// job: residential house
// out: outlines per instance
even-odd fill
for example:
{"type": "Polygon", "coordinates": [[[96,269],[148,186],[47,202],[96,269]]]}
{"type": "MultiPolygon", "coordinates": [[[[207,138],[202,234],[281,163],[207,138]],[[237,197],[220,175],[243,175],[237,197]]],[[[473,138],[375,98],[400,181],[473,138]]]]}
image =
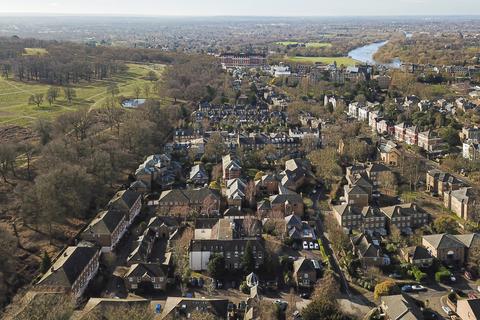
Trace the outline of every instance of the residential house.
{"type": "Polygon", "coordinates": [[[255,262],[255,268],[259,268],[263,263],[265,256],[265,248],[263,239],[255,237],[256,238],[225,239],[227,240],[209,239],[198,239],[191,240],[189,250],[189,266],[191,270],[198,271],[207,270],[208,263],[212,254],[222,254],[225,259],[225,268],[228,270],[238,270],[242,268],[242,260],[245,253],[246,246],[250,243],[252,249],[255,262]]]}
{"type": "Polygon", "coordinates": [[[230,179],[226,181],[226,187],[225,192],[227,200],[227,202],[229,206],[233,206],[241,208],[243,202],[245,198],[246,193],[247,183],[242,180],[243,179],[237,178],[233,178],[235,179],[230,179]]]}
{"type": "Polygon", "coordinates": [[[423,320],[424,318],[423,313],[420,308],[414,300],[409,295],[405,294],[401,294],[397,295],[383,296],[382,295],[380,308],[385,315],[385,320],[423,320]]]}
{"type": "Polygon", "coordinates": [[[437,194],[443,198],[446,192],[451,191],[458,190],[465,184],[454,176],[448,173],[446,173],[437,169],[432,169],[427,172],[426,177],[426,183],[427,191],[437,194]]]}
{"type": "Polygon", "coordinates": [[[347,204],[359,207],[364,207],[368,206],[371,195],[371,192],[369,192],[358,184],[348,184],[344,186],[344,196],[346,204],[347,204]]]}
{"type": "Polygon", "coordinates": [[[431,130],[429,130],[422,132],[418,133],[418,146],[423,149],[427,152],[429,153],[440,152],[444,149],[445,149],[446,145],[441,137],[439,137],[437,133],[431,130]]]}
{"type": "Polygon", "coordinates": [[[406,130],[407,126],[405,123],[401,123],[394,126],[394,136],[397,141],[401,142],[405,141],[406,130]]]}
{"type": "Polygon", "coordinates": [[[377,75],[372,78],[377,81],[379,88],[383,90],[388,89],[390,86],[391,81],[391,77],[387,75],[377,75]]]}
{"type": "Polygon", "coordinates": [[[466,253],[467,248],[463,242],[458,239],[455,235],[445,234],[434,234],[432,235],[426,235],[422,237],[422,244],[429,252],[432,256],[448,264],[459,263],[457,264],[463,265],[465,261],[466,253]]]}
{"type": "Polygon", "coordinates": [[[157,200],[152,203],[158,205],[158,211],[163,214],[184,216],[190,214],[213,215],[218,215],[220,211],[221,199],[219,193],[208,188],[200,188],[198,189],[184,189],[186,190],[175,189],[161,192],[158,202],[157,200]]]}
{"type": "Polygon", "coordinates": [[[142,198],[141,194],[131,189],[126,190],[118,191],[110,201],[107,205],[108,210],[118,211],[125,214],[125,220],[128,226],[129,226],[140,212],[142,207],[142,198]]]}
{"type": "Polygon", "coordinates": [[[50,268],[42,277],[35,286],[35,290],[47,292],[60,292],[69,293],[76,298],[80,298],[90,282],[98,271],[100,255],[101,251],[94,247],[82,246],[69,246],[59,255],[50,268]]]}
{"type": "Polygon", "coordinates": [[[374,239],[369,235],[364,233],[358,234],[360,235],[350,237],[350,240],[354,249],[355,254],[357,255],[361,263],[364,268],[375,266],[382,266],[390,264],[390,260],[388,256],[384,254],[381,248],[379,240],[374,239]]]}
{"type": "Polygon", "coordinates": [[[155,233],[156,238],[165,239],[169,239],[176,234],[180,227],[180,221],[174,217],[170,216],[155,216],[150,219],[148,223],[147,228],[153,230],[155,233]]]}
{"type": "Polygon", "coordinates": [[[125,220],[126,216],[124,212],[108,209],[101,212],[94,218],[80,235],[81,239],[97,244],[101,247],[102,252],[111,252],[125,233],[128,227],[128,222],[125,220]]]}
{"type": "Polygon", "coordinates": [[[178,168],[178,164],[172,161],[168,155],[164,154],[156,154],[148,156],[144,162],[139,166],[135,172],[135,176],[137,180],[142,181],[150,189],[154,183],[162,187],[166,187],[172,184],[175,180],[177,174],[178,168]]]}
{"type": "Polygon", "coordinates": [[[289,215],[284,218],[285,222],[285,233],[288,238],[298,242],[305,241],[311,241],[316,240],[316,236],[314,228],[304,221],[302,221],[300,217],[294,214],[289,215]]]}
{"type": "Polygon", "coordinates": [[[311,260],[304,257],[301,257],[293,262],[293,277],[297,288],[303,287],[310,288],[314,286],[317,278],[317,274],[314,265],[311,260]]]}
{"type": "Polygon", "coordinates": [[[476,207],[476,195],[473,188],[469,187],[464,187],[456,190],[448,191],[444,192],[444,205],[447,209],[452,211],[459,217],[465,220],[469,220],[476,207]]]}
{"type": "Polygon", "coordinates": [[[461,320],[479,320],[480,318],[480,299],[476,298],[477,299],[459,299],[457,302],[456,314],[459,316],[461,320]]]}
{"type": "Polygon", "coordinates": [[[460,135],[461,139],[464,140],[475,140],[479,141],[480,139],[480,128],[476,127],[463,127],[461,132],[460,135]]]}
{"type": "Polygon", "coordinates": [[[425,247],[419,246],[410,246],[412,247],[401,248],[401,253],[402,257],[407,263],[423,268],[430,267],[433,263],[433,258],[429,251],[425,247]]]}
{"type": "Polygon", "coordinates": [[[208,183],[209,179],[207,172],[206,172],[204,167],[202,164],[198,164],[193,166],[190,172],[189,179],[190,182],[196,186],[204,186],[208,183]]]}
{"type": "Polygon", "coordinates": [[[264,174],[260,179],[255,181],[256,190],[258,194],[271,195],[277,193],[279,184],[279,180],[277,179],[276,175],[272,174],[264,174]]]}
{"type": "Polygon", "coordinates": [[[418,133],[419,131],[417,126],[409,126],[405,128],[405,133],[404,140],[406,144],[413,145],[417,145],[418,143],[418,133]]]}
{"type": "Polygon", "coordinates": [[[309,162],[305,160],[301,159],[290,159],[285,162],[285,170],[281,172],[280,176],[282,177],[281,181],[281,185],[293,191],[295,191],[303,185],[312,178],[311,167],[309,162]]]}
{"type": "Polygon", "coordinates": [[[242,168],[239,162],[230,155],[226,155],[222,157],[222,161],[223,179],[226,180],[232,179],[239,178],[241,174],[242,168]]]}
{"type": "Polygon", "coordinates": [[[380,208],[381,212],[386,216],[387,220],[387,224],[390,230],[394,226],[401,230],[404,234],[411,234],[413,229],[426,225],[429,221],[429,217],[427,213],[422,210],[414,203],[407,203],[403,204],[395,205],[393,206],[380,208]]]}
{"type": "Polygon", "coordinates": [[[168,296],[159,319],[187,319],[191,317],[192,313],[196,312],[200,314],[209,315],[219,319],[230,319],[228,315],[228,308],[229,302],[227,299],[209,298],[199,298],[172,297],[168,296]]]}
{"type": "Polygon", "coordinates": [[[480,159],[480,145],[477,140],[467,140],[463,142],[462,147],[462,154],[463,158],[467,159],[472,161],[480,159]]]}
{"type": "MultiPolygon", "coordinates": [[[[270,196],[268,202],[270,206],[270,213],[276,216],[281,216],[283,217],[292,214],[292,213],[301,216],[304,212],[304,205],[302,196],[293,192],[281,194],[270,196]]],[[[258,205],[261,206],[261,204],[258,205]]]]}
{"type": "Polygon", "coordinates": [[[241,264],[247,245],[251,246],[255,261],[256,269],[262,264],[265,256],[265,248],[263,239],[261,238],[262,230],[262,224],[260,220],[252,219],[243,219],[238,220],[222,219],[197,219],[195,225],[195,232],[194,239],[190,241],[189,254],[189,262],[191,270],[206,270],[211,255],[216,253],[224,256],[227,270],[237,270],[241,268],[241,264]]]}
{"type": "Polygon", "coordinates": [[[135,290],[141,288],[147,289],[152,288],[150,289],[165,291],[167,285],[168,273],[168,266],[163,264],[141,263],[132,264],[127,272],[124,276],[125,285],[128,291],[135,290]]]}
{"type": "Polygon", "coordinates": [[[380,158],[382,162],[388,165],[394,166],[398,166],[401,158],[401,154],[399,146],[397,144],[390,140],[382,140],[379,145],[378,147],[379,155],[380,153],[380,158]]]}

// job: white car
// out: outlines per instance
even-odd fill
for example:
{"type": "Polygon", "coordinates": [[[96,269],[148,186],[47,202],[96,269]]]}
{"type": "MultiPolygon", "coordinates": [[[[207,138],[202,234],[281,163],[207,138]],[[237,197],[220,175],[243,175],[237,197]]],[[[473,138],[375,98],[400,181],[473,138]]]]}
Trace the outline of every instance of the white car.
{"type": "Polygon", "coordinates": [[[314,243],[313,242],[309,242],[309,249],[312,250],[314,249],[314,243]]]}
{"type": "Polygon", "coordinates": [[[446,314],[450,316],[452,314],[453,314],[452,310],[447,306],[442,306],[442,309],[446,314]]]}
{"type": "Polygon", "coordinates": [[[303,241],[303,248],[304,250],[308,250],[309,246],[308,248],[308,244],[307,241],[303,241]]]}
{"type": "Polygon", "coordinates": [[[316,242],[314,242],[314,246],[315,250],[319,250],[319,244],[316,242]]]}
{"type": "Polygon", "coordinates": [[[412,288],[413,291],[418,291],[416,292],[423,291],[427,291],[427,288],[423,287],[425,286],[419,285],[413,285],[412,288]]]}

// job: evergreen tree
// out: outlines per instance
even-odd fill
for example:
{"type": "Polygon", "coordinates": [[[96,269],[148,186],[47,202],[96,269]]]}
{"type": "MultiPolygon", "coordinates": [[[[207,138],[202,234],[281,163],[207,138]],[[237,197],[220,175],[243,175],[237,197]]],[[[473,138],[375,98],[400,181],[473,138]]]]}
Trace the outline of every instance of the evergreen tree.
{"type": "Polygon", "coordinates": [[[52,262],[47,252],[45,250],[41,263],[41,272],[44,273],[48,271],[51,266],[52,262]]]}
{"type": "Polygon", "coordinates": [[[254,271],[255,267],[255,260],[254,258],[252,245],[250,241],[248,241],[245,248],[244,254],[242,258],[242,266],[244,270],[246,273],[250,273],[254,271]]]}

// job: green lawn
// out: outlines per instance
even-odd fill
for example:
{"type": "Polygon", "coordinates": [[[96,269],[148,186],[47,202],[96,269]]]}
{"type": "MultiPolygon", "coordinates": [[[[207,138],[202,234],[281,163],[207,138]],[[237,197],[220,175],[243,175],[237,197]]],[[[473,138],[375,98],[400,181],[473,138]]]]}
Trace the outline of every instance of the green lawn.
{"type": "Polygon", "coordinates": [[[142,89],[144,84],[150,82],[143,79],[149,70],[154,70],[160,75],[164,66],[154,66],[134,64],[129,64],[127,73],[115,76],[111,79],[106,80],[81,83],[74,86],[77,96],[70,106],[65,99],[62,92],[56,102],[50,106],[46,100],[43,103],[39,108],[28,103],[29,97],[35,93],[46,93],[49,87],[47,84],[27,83],[0,78],[0,125],[12,124],[21,125],[27,125],[40,118],[50,119],[59,115],[64,112],[74,110],[82,106],[86,106],[94,108],[102,106],[102,103],[106,97],[106,88],[110,82],[115,82],[119,85],[120,95],[127,96],[133,96],[133,88],[138,84],[142,89]]]}
{"type": "MultiPolygon", "coordinates": [[[[308,42],[304,44],[306,45],[306,47],[320,48],[323,47],[330,47],[332,46],[331,43],[325,42],[308,42]]],[[[285,46],[300,44],[302,42],[290,41],[279,41],[281,42],[277,42],[274,44],[285,46]]]]}
{"type": "Polygon", "coordinates": [[[298,56],[294,57],[285,57],[286,60],[290,62],[297,63],[306,63],[311,64],[316,63],[331,64],[336,61],[337,65],[340,66],[340,65],[353,66],[357,64],[359,62],[349,57],[303,57],[298,56]]]}
{"type": "Polygon", "coordinates": [[[43,55],[48,54],[48,51],[44,48],[24,48],[25,53],[23,54],[26,55],[43,55]]]}

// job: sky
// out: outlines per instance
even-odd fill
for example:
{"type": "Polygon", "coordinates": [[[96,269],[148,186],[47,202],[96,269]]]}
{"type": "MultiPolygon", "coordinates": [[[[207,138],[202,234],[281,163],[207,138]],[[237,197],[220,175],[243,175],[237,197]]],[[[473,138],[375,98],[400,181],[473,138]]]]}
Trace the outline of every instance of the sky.
{"type": "Polygon", "coordinates": [[[411,15],[480,15],[480,0],[0,0],[0,13],[51,13],[74,14],[110,14],[114,15],[183,16],[388,16],[411,15]]]}

